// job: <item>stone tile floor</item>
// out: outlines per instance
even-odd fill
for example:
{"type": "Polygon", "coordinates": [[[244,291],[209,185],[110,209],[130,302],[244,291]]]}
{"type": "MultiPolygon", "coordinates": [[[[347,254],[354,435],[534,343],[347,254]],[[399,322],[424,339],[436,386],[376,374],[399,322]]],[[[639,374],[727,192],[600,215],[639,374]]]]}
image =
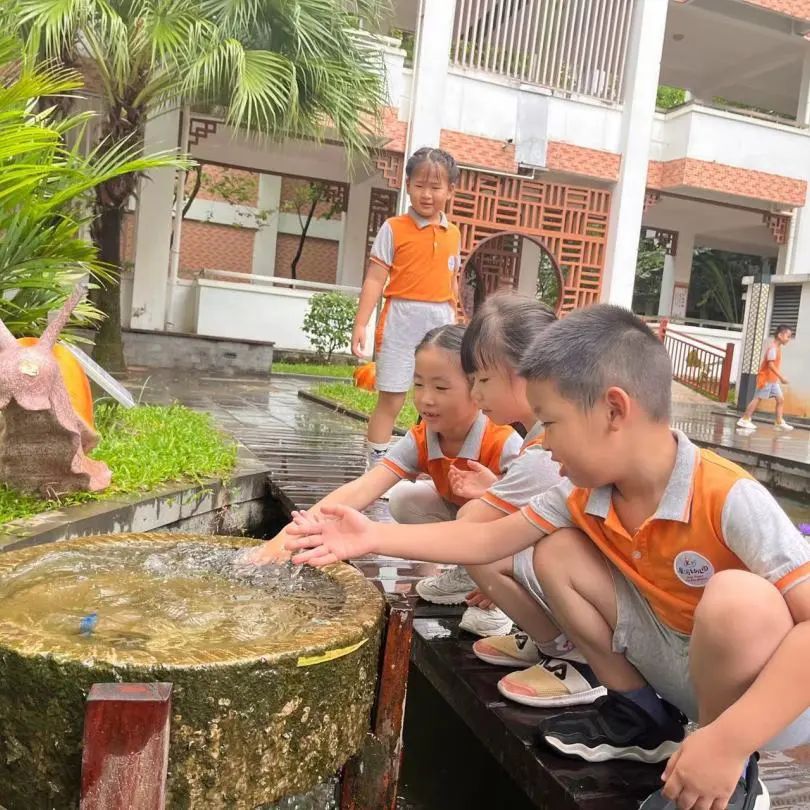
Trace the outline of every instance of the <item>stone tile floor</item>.
{"type": "MultiPolygon", "coordinates": [[[[436,609],[423,605],[417,613],[414,661],[532,798],[544,806],[620,810],[637,806],[637,799],[656,783],[656,770],[617,762],[597,766],[563,760],[534,746],[533,731],[542,713],[503,702],[494,685],[501,673],[476,661],[470,650],[473,638],[457,629],[458,609],[436,609]]],[[[300,381],[223,378],[132,370],[127,385],[146,402],[178,402],[206,411],[271,467],[274,488],[288,507],[306,507],[335,486],[360,474],[363,468],[363,437],[359,424],[297,397],[300,381]]],[[[763,427],[752,436],[738,436],[733,419],[711,413],[714,406],[685,399],[675,402],[674,423],[694,438],[810,464],[810,431],[798,430],[789,435],[774,435],[771,427],[763,427]]],[[[763,757],[763,769],[772,797],[773,808],[810,808],[810,747],[763,757]]],[[[435,565],[378,556],[356,561],[359,567],[386,592],[403,594],[415,599],[413,585],[418,579],[441,569],[435,565]]],[[[382,503],[371,510],[377,519],[388,519],[382,503]]]]}

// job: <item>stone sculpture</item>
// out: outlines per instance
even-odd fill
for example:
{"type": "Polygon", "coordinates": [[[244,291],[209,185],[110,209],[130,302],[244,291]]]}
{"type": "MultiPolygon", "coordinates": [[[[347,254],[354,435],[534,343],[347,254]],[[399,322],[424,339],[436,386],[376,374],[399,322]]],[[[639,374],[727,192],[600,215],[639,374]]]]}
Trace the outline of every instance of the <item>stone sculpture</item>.
{"type": "Polygon", "coordinates": [[[49,497],[75,491],[97,491],[105,489],[111,481],[111,472],[105,463],[88,458],[86,454],[96,446],[99,437],[92,427],[78,415],[72,404],[61,372],[53,351],[60,333],[85,291],[78,287],[34,345],[20,345],[0,319],[0,482],[20,491],[36,492],[49,497]]]}

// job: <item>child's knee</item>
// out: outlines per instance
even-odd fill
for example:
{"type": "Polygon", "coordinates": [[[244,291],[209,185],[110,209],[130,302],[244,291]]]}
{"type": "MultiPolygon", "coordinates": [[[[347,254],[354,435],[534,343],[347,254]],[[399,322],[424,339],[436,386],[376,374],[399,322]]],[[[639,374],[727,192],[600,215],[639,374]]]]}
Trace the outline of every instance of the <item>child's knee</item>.
{"type": "Polygon", "coordinates": [[[412,511],[412,495],[411,490],[414,485],[410,482],[400,481],[389,490],[388,499],[389,511],[393,520],[399,523],[406,523],[410,522],[408,519],[412,511]]]}
{"type": "Polygon", "coordinates": [[[556,531],[537,542],[534,547],[533,560],[534,568],[538,578],[542,581],[541,577],[556,576],[556,572],[571,570],[571,561],[577,555],[598,553],[593,544],[584,533],[576,529],[562,529],[556,531]]]}
{"type": "Polygon", "coordinates": [[[779,590],[762,577],[747,571],[735,570],[724,570],[713,575],[706,586],[701,599],[695,611],[695,632],[712,633],[727,639],[738,639],[741,633],[749,639],[767,637],[775,633],[783,634],[794,624],[789,610],[779,590]]]}

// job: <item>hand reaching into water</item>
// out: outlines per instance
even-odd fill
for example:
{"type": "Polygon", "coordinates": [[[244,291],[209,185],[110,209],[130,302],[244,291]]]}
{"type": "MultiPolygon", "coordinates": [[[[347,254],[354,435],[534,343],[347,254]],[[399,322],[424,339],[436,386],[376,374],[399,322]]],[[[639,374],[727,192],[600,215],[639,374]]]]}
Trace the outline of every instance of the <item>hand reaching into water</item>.
{"type": "Polygon", "coordinates": [[[489,468],[473,460],[468,460],[467,463],[470,469],[464,470],[453,467],[449,468],[448,477],[451,488],[456,496],[470,500],[481,498],[498,478],[489,468]]]}
{"type": "Polygon", "coordinates": [[[293,524],[287,528],[287,533],[293,536],[286,542],[285,547],[294,553],[291,560],[295,564],[307,563],[316,567],[322,567],[339,561],[360,557],[373,551],[373,522],[352,508],[344,506],[324,506],[321,510],[321,515],[316,518],[311,516],[306,512],[292,512],[293,524]]]}

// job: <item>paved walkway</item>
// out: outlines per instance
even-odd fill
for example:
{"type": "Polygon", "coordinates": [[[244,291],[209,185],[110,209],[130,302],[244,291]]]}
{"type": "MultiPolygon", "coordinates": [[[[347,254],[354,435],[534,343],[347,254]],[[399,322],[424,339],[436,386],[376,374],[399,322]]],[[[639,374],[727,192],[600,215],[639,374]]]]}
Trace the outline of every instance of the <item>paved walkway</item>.
{"type": "MultiPolygon", "coordinates": [[[[363,437],[357,423],[297,397],[301,383],[293,380],[242,380],[161,372],[132,374],[127,385],[147,402],[179,402],[211,413],[222,427],[232,433],[270,466],[276,490],[288,507],[305,508],[335,486],[358,475],[363,470],[363,437]]],[[[624,762],[597,766],[565,761],[536,748],[532,740],[540,712],[504,702],[494,687],[502,672],[482,664],[471,654],[472,637],[459,631],[457,620],[439,612],[418,620],[414,654],[422,669],[445,681],[433,683],[473,728],[479,728],[479,736],[531,795],[539,783],[535,774],[541,773],[543,790],[562,789],[574,806],[618,810],[637,806],[633,797],[642,795],[657,778],[647,769],[624,762]]],[[[697,433],[734,448],[750,448],[752,443],[783,458],[799,458],[810,464],[809,431],[796,431],[789,436],[773,435],[771,428],[761,428],[754,437],[740,437],[734,431],[733,419],[712,414],[713,405],[678,398],[674,422],[693,436],[697,433]]],[[[762,768],[772,795],[772,806],[793,810],[810,807],[810,747],[790,752],[765,755],[762,768]]],[[[413,585],[419,578],[436,572],[438,566],[377,556],[358,561],[358,567],[385,590],[413,597],[413,585]]],[[[374,509],[377,519],[385,519],[385,506],[374,509]]]]}

